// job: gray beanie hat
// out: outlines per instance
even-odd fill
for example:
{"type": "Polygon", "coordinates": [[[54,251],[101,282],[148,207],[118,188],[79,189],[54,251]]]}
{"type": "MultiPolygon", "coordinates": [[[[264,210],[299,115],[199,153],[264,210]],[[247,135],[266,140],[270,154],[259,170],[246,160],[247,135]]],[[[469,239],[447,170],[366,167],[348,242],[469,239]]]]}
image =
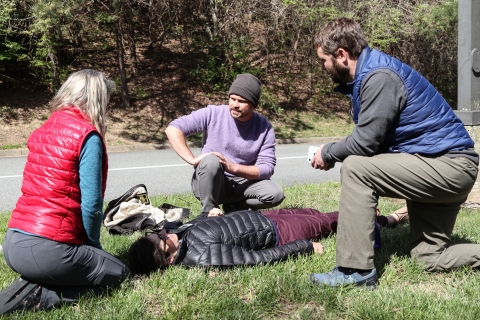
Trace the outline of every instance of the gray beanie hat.
{"type": "Polygon", "coordinates": [[[232,84],[229,90],[229,95],[234,94],[238,95],[252,103],[255,106],[257,106],[259,102],[261,94],[261,83],[259,79],[253,75],[247,73],[245,74],[241,74],[237,75],[236,79],[232,84]]]}

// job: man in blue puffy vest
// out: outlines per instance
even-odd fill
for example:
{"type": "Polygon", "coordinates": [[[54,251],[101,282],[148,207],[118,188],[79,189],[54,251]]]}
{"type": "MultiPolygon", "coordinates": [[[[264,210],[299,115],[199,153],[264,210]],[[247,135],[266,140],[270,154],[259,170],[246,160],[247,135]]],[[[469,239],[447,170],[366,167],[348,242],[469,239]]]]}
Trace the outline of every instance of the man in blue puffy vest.
{"type": "Polygon", "coordinates": [[[384,53],[370,48],[359,24],[351,19],[337,18],[328,23],[315,37],[314,47],[324,69],[339,86],[334,90],[351,98],[352,114],[356,126],[351,135],[341,141],[320,146],[311,163],[315,169],[328,170],[337,162],[342,162],[341,175],[342,185],[338,225],[336,257],[337,267],[328,273],[310,274],[310,280],[316,284],[333,286],[360,285],[375,289],[377,282],[377,274],[374,265],[374,231],[377,202],[379,197],[386,197],[406,199],[409,216],[411,237],[410,250],[411,256],[424,264],[428,271],[444,270],[465,265],[480,267],[480,244],[469,244],[449,245],[457,214],[475,182],[477,177],[479,156],[474,150],[474,143],[448,104],[435,88],[421,75],[406,64],[384,53]]]}

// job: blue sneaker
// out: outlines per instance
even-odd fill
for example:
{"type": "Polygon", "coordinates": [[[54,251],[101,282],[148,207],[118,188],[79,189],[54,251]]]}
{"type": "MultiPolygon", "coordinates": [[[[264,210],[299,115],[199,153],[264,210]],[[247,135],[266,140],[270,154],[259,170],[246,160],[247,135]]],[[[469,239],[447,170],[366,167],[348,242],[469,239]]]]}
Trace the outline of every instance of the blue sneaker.
{"type": "Polygon", "coordinates": [[[309,274],[309,280],[313,283],[317,285],[324,285],[334,287],[352,285],[361,286],[365,286],[366,288],[371,290],[376,289],[376,285],[378,281],[376,270],[375,267],[367,276],[362,276],[357,272],[350,274],[346,274],[338,269],[338,266],[326,273],[318,274],[309,274]]]}

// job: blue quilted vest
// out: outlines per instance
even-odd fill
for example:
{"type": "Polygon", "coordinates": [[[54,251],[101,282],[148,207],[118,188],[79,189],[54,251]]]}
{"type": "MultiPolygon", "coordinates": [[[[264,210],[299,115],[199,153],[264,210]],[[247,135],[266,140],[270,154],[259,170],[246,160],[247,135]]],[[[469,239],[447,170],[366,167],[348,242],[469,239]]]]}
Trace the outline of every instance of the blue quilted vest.
{"type": "Polygon", "coordinates": [[[474,143],[465,129],[463,124],[454,113],[449,105],[436,89],[419,73],[397,59],[379,51],[366,47],[359,58],[353,83],[337,87],[336,90],[352,98],[352,115],[354,122],[358,124],[358,117],[361,107],[360,91],[363,81],[368,74],[377,69],[388,69],[396,73],[404,83],[407,96],[406,105],[396,123],[387,135],[391,139],[383,143],[381,152],[403,152],[411,154],[432,155],[444,154],[449,151],[459,151],[473,147],[474,143]]]}

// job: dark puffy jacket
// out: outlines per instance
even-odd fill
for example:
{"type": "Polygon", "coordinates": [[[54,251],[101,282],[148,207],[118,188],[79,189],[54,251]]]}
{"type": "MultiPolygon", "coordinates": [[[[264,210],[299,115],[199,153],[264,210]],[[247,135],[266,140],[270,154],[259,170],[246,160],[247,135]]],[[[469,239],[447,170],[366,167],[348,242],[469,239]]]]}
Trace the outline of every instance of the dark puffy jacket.
{"type": "Polygon", "coordinates": [[[286,260],[288,256],[294,257],[298,255],[313,252],[313,245],[308,241],[303,239],[275,247],[276,241],[276,230],[272,221],[260,213],[253,211],[239,211],[220,217],[200,218],[182,226],[178,229],[169,231],[169,233],[180,233],[184,231],[179,249],[173,264],[187,267],[200,266],[229,267],[243,265],[253,265],[269,263],[286,260]]]}

